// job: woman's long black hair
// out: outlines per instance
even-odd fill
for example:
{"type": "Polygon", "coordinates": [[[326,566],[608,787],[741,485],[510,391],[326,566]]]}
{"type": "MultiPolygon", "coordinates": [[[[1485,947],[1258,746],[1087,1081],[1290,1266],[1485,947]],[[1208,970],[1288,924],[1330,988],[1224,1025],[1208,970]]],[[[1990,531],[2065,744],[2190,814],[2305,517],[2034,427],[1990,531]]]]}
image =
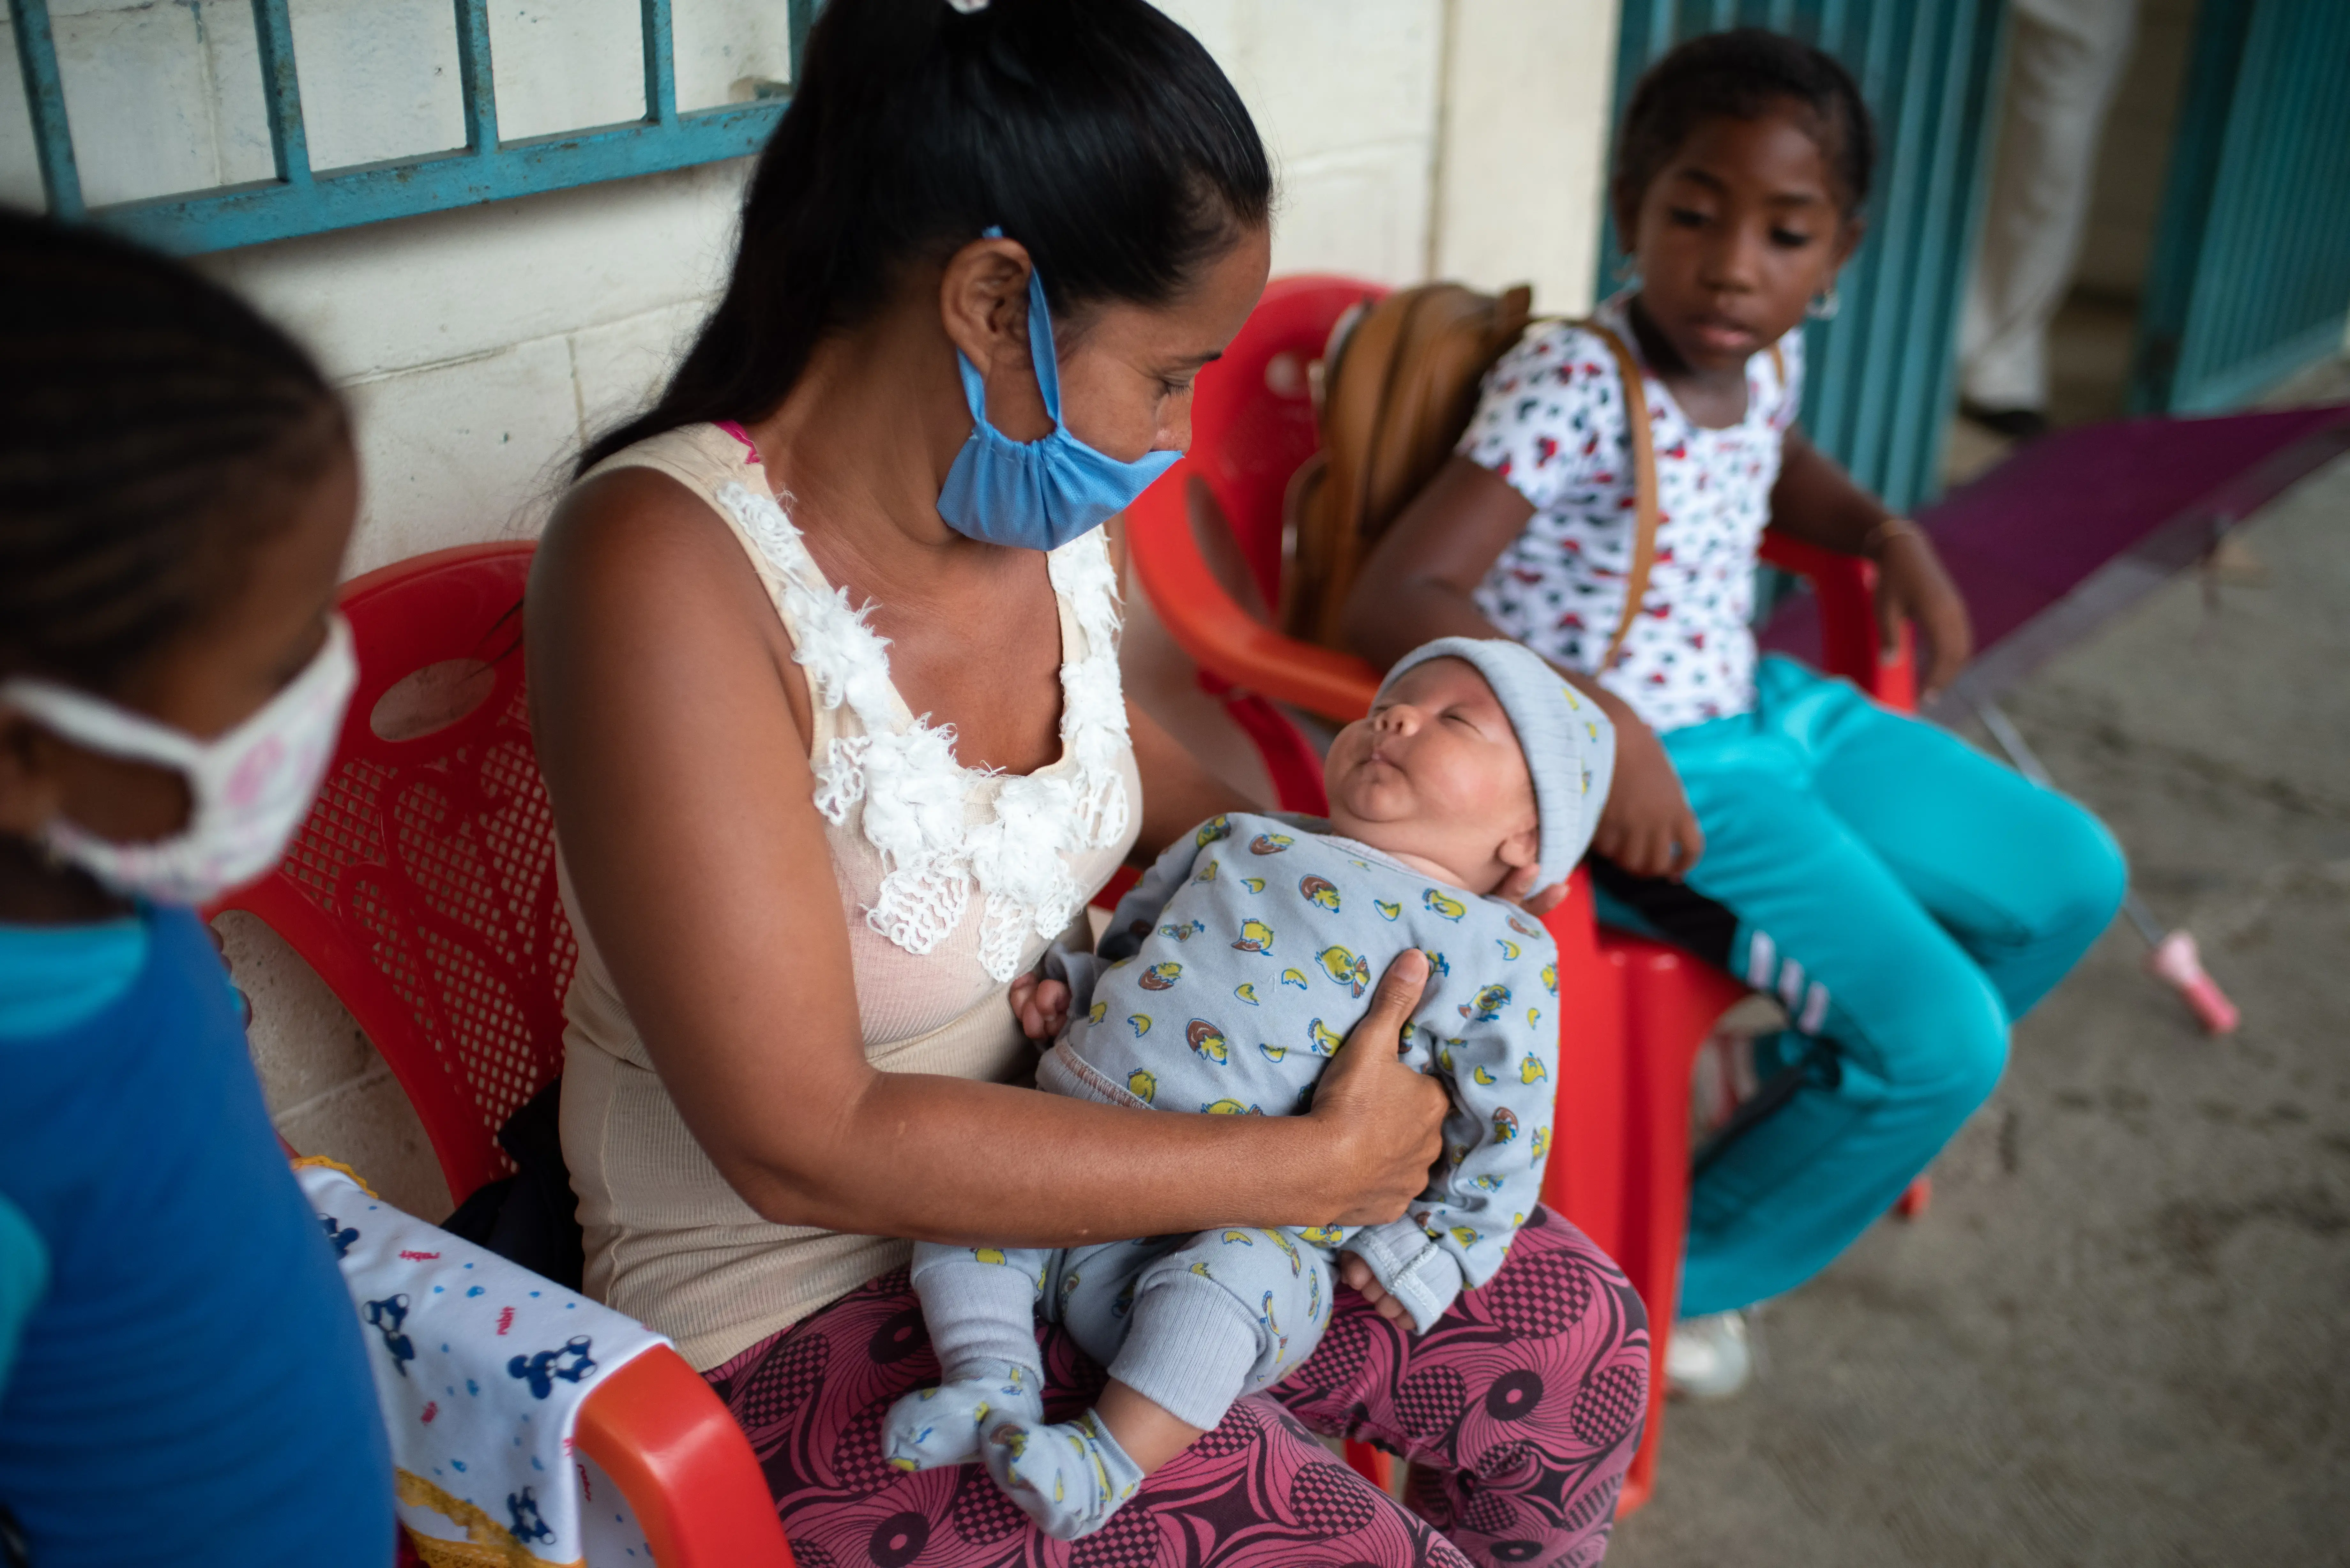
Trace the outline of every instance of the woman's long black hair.
{"type": "Polygon", "coordinates": [[[1142,0],[996,0],[967,15],[942,0],[831,0],[814,25],[793,100],[756,168],[743,211],[739,252],[724,296],[655,406],[588,445],[580,470],[642,438],[698,421],[758,419],[775,409],[803,372],[819,338],[861,323],[883,303],[908,263],[942,259],[993,224],[1029,249],[1057,317],[1098,299],[1162,304],[1270,210],[1272,175],[1259,136],[1234,88],[1196,39],[1142,0]]]}

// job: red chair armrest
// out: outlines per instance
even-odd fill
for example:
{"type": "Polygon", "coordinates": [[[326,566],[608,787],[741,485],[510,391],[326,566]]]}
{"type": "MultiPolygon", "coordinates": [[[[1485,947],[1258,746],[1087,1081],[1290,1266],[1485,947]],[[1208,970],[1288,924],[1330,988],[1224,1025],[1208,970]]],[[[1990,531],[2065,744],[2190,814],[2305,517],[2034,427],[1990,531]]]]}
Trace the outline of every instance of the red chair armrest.
{"type": "Polygon", "coordinates": [[[1819,605],[1822,659],[1827,673],[1851,680],[1861,691],[1889,706],[1909,711],[1916,707],[1916,682],[1910,628],[1904,625],[1895,658],[1884,659],[1877,637],[1874,606],[1876,567],[1865,559],[1831,551],[1772,530],[1764,533],[1759,555],[1763,563],[1810,580],[1819,605]]]}
{"type": "Polygon", "coordinates": [[[792,1556],[763,1473],[740,1428],[711,1386],[671,1350],[659,1345],[636,1357],[605,1379],[580,1407],[575,1442],[608,1474],[629,1501],[660,1568],[792,1568],[792,1556]]]}
{"type": "Polygon", "coordinates": [[[1393,1473],[1392,1456],[1366,1441],[1348,1439],[1344,1442],[1344,1457],[1347,1465],[1381,1491],[1393,1491],[1393,1473]]]}
{"type": "Polygon", "coordinates": [[[1165,473],[1126,514],[1128,545],[1140,582],[1157,614],[1180,649],[1201,668],[1254,692],[1344,723],[1367,713],[1378,685],[1378,671],[1358,658],[1287,638],[1253,618],[1237,604],[1211,571],[1192,536],[1184,495],[1192,468],[1187,459],[1165,473]]]}

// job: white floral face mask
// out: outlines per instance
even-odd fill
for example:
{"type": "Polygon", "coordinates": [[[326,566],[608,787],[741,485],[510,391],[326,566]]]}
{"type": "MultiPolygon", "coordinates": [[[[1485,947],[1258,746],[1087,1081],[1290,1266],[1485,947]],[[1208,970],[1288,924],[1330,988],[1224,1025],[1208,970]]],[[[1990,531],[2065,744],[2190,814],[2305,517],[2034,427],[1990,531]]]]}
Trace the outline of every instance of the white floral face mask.
{"type": "Polygon", "coordinates": [[[47,849],[119,893],[174,905],[201,906],[256,878],[275,866],[307,813],[336,744],[359,674],[349,628],[335,615],[319,652],[293,681],[241,723],[207,742],[77,689],[27,676],[0,681],[0,699],[63,737],[97,753],[175,770],[186,779],[192,805],[187,824],[169,838],[121,845],[98,836],[59,815],[41,833],[47,849]]]}

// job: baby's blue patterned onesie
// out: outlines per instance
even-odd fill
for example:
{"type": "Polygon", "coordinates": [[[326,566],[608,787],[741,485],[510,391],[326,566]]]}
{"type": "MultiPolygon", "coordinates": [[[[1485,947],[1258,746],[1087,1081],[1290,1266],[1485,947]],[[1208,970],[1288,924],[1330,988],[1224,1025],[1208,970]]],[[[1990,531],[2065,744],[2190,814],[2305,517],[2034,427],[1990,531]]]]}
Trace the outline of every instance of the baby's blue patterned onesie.
{"type": "MultiPolygon", "coordinates": [[[[1393,958],[1411,945],[1428,952],[1433,971],[1403,1042],[1406,1064],[1439,1075],[1451,1095],[1443,1173],[1400,1220],[1373,1227],[1227,1228],[1062,1250],[917,1246],[912,1274],[947,1383],[894,1408],[884,1442],[896,1463],[913,1469],[983,1458],[1010,1492],[1056,1535],[1052,1508],[1023,1489],[1045,1484],[1021,1449],[1057,1465],[1062,1447],[1028,1440],[1039,1423],[1033,1314],[1040,1306],[1120,1381],[1195,1428],[1214,1428],[1233,1399],[1275,1382],[1312,1353],[1328,1316],[1332,1261],[1341,1249],[1360,1255],[1425,1333],[1461,1292],[1492,1276],[1537,1194],[1551,1133],[1557,1036],[1555,950],[1546,931],[1511,905],[1437,881],[1310,819],[1236,814],[1213,819],[1168,850],[1118,906],[1096,954],[1054,952],[1046,966],[1071,984],[1071,1023],[1038,1067],[1040,1088],[1098,1102],[1201,1114],[1301,1114],[1326,1062],[1367,1008],[1370,991],[1393,958]]],[[[1235,1195],[1235,1210],[1263,1212],[1261,1195],[1235,1195]]],[[[1093,1448],[1097,1429],[1068,1439],[1078,1449],[1093,1448]]],[[[1102,1518],[1123,1495],[1100,1499],[1102,1518]]]]}

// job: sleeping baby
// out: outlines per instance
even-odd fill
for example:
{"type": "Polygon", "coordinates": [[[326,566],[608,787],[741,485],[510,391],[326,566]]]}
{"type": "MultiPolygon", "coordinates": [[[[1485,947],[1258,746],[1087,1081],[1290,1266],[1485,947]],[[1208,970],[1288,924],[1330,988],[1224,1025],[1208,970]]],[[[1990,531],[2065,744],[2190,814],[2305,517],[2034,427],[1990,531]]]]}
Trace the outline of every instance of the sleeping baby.
{"type": "Polygon", "coordinates": [[[1536,1196],[1549,1144],[1558,1033],[1555,949],[1538,923],[1492,894],[1517,869],[1537,867],[1535,887],[1561,880],[1579,859],[1606,797],[1614,755],[1608,722],[1536,656],[1514,642],[1450,638],[1419,648],[1390,672],[1369,715],[1339,732],[1326,762],[1328,821],[1239,814],[1214,818],[1169,849],[1118,908],[1096,954],[1055,951],[1012,992],[1032,1036],[1058,1039],[1038,1064],[1040,1088],[1105,1103],[1185,1113],[1293,1115],[1308,1108],[1320,1071],[1364,1011],[1372,982],[1408,947],[1425,950],[1432,973],[1407,1032],[1405,1062],[1444,1081],[1451,1100],[1440,1172],[1404,1218],[1380,1226],[1218,1230],[1057,1250],[919,1245],[912,1274],[945,1378],[889,1411],[884,1451],[908,1470],[983,1460],[998,1485],[1051,1536],[1071,1540],[1099,1528],[1153,1468],[1220,1423],[1233,1399],[1274,1384],[1311,1354],[1328,1318],[1335,1258],[1346,1251],[1368,1265],[1388,1312],[1427,1332],[1460,1293],[1493,1275],[1536,1196]],[[1033,1315],[1041,1309],[1111,1373],[1101,1403],[1074,1423],[1045,1424],[1033,1315]]]}

